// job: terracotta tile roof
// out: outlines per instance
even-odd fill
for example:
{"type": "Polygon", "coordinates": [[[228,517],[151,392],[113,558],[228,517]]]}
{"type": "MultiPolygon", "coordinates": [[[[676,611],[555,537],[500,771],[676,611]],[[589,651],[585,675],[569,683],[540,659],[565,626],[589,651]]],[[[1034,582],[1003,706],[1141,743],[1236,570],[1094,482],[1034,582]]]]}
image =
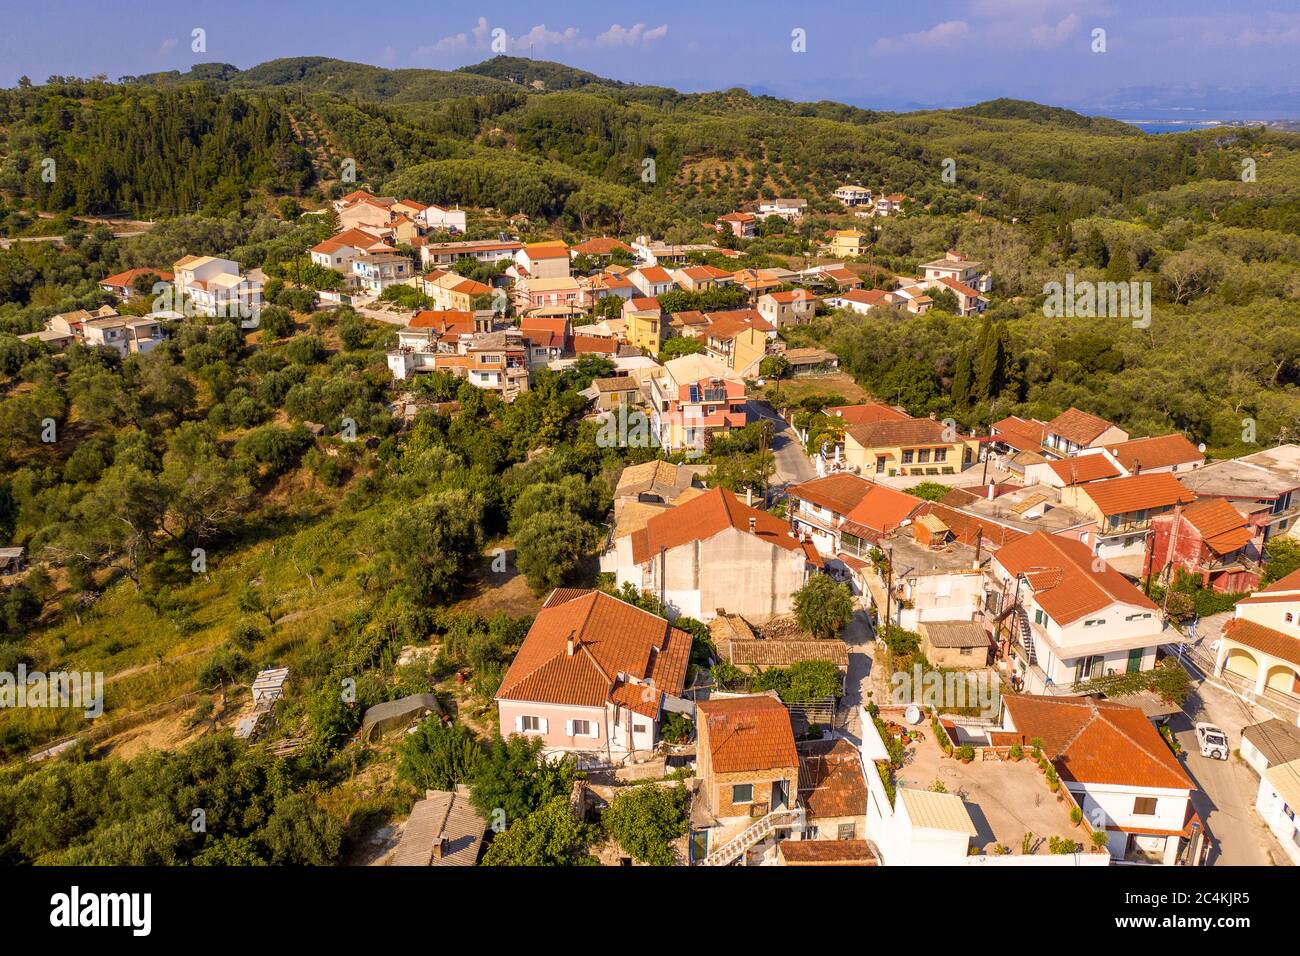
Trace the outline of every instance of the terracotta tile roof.
{"type": "Polygon", "coordinates": [[[426,790],[425,798],[414,805],[390,864],[394,866],[472,866],[476,863],[488,825],[471,804],[469,788],[462,784],[453,791],[426,790]],[[444,854],[436,859],[434,850],[446,841],[444,854]]]}
{"type": "Polygon", "coordinates": [[[172,272],[144,267],[130,269],[110,276],[100,280],[100,284],[118,287],[129,287],[136,278],[142,275],[156,275],[161,281],[170,282],[175,278],[172,272]]]}
{"type": "Polygon", "coordinates": [[[846,427],[846,433],[865,449],[921,445],[950,445],[955,442],[944,439],[945,427],[941,422],[927,418],[890,421],[886,420],[846,427]]]}
{"type": "Polygon", "coordinates": [[[778,845],[778,851],[787,866],[815,866],[820,865],[843,866],[879,866],[879,861],[865,839],[840,840],[817,839],[813,840],[783,840],[778,845]]]}
{"type": "Polygon", "coordinates": [[[770,323],[755,309],[738,309],[704,313],[711,325],[724,320],[739,320],[766,334],[775,331],[775,327],[770,323]]]}
{"type": "Polygon", "coordinates": [[[745,332],[754,331],[761,335],[761,331],[756,329],[752,324],[741,319],[729,318],[719,318],[710,323],[707,328],[707,337],[720,341],[730,339],[745,332]]]}
{"type": "Polygon", "coordinates": [[[656,312],[660,311],[660,306],[657,298],[651,297],[633,297],[627,301],[627,305],[637,311],[652,311],[656,312]]]}
{"type": "Polygon", "coordinates": [[[932,647],[943,648],[988,647],[993,643],[992,638],[979,622],[972,621],[924,621],[919,624],[932,647]]]}
{"type": "Polygon", "coordinates": [[[1006,444],[1023,451],[1038,451],[1045,441],[1047,428],[1046,424],[1033,419],[1024,419],[1014,416],[993,423],[990,430],[997,432],[996,438],[1006,444]]]}
{"type": "Polygon", "coordinates": [[[1103,455],[1098,454],[1076,456],[1063,460],[1050,462],[1049,467],[1067,486],[1120,476],[1121,472],[1103,455]]]}
{"type": "Polygon", "coordinates": [[[862,498],[847,515],[847,520],[859,529],[870,529],[874,538],[888,533],[897,527],[923,504],[923,500],[912,495],[886,486],[868,482],[869,488],[862,498]]]}
{"type": "Polygon", "coordinates": [[[598,707],[610,702],[630,704],[631,692],[621,688],[620,673],[641,683],[635,686],[636,702],[653,703],[657,709],[661,693],[681,695],[691,646],[690,634],[670,626],[667,621],[602,592],[568,589],[552,593],[541,609],[506,674],[496,697],[502,699],[598,707]]]}
{"type": "Polygon", "coordinates": [[[883,403],[875,402],[855,405],[827,407],[824,414],[841,419],[848,425],[868,424],[883,421],[902,421],[911,420],[911,416],[898,409],[883,403]]]}
{"type": "Polygon", "coordinates": [[[916,515],[933,514],[940,518],[959,542],[972,546],[981,540],[985,548],[994,549],[1026,537],[1026,533],[967,513],[940,502],[923,502],[916,515]]]}
{"type": "Polygon", "coordinates": [[[749,640],[730,639],[727,654],[731,663],[740,666],[777,666],[786,667],[801,661],[828,661],[846,669],[848,665],[848,654],[847,645],[839,639],[811,640],[787,640],[765,638],[749,640]]]}
{"type": "Polygon", "coordinates": [[[571,251],[583,255],[608,255],[617,250],[631,252],[630,247],[619,240],[608,237],[595,237],[571,247],[571,251]]]}
{"type": "Polygon", "coordinates": [[[717,773],[729,773],[799,767],[799,760],[788,710],[778,699],[765,695],[706,700],[696,704],[697,721],[705,720],[712,770],[717,773]]]}
{"type": "Polygon", "coordinates": [[[862,816],[866,813],[867,795],[863,766],[857,750],[848,740],[840,739],[818,741],[799,747],[799,799],[811,819],[862,816]]]}
{"type": "Polygon", "coordinates": [[[1121,574],[1103,561],[1101,571],[1094,570],[1094,561],[1098,560],[1083,542],[1040,531],[999,547],[993,559],[1012,575],[1027,575],[1036,600],[1058,624],[1065,625],[1117,602],[1154,611],[1158,607],[1121,574]]]}
{"type": "Polygon", "coordinates": [[[1209,498],[1194,502],[1183,511],[1183,516],[1199,533],[1207,546],[1217,554],[1224,555],[1237,551],[1253,539],[1254,533],[1248,526],[1245,518],[1223,498],[1209,498]]]}
{"type": "Polygon", "coordinates": [[[1082,446],[1087,446],[1113,425],[1110,422],[1075,408],[1071,407],[1047,423],[1047,431],[1082,446]]]}
{"type": "Polygon", "coordinates": [[[641,276],[649,282],[654,284],[669,283],[673,281],[670,275],[664,268],[657,266],[645,266],[637,270],[641,276]]]}
{"type": "Polygon", "coordinates": [[[778,303],[808,302],[815,301],[817,297],[808,291],[800,289],[769,293],[766,295],[778,303]]]}
{"type": "Polygon", "coordinates": [[[1007,695],[1003,700],[1023,744],[1041,737],[1045,756],[1053,762],[1063,780],[1103,785],[1148,787],[1192,790],[1197,789],[1145,714],[1139,709],[1089,697],[1050,697],[1030,695],[1007,695]]]}
{"type": "Polygon", "coordinates": [[[1149,509],[1172,506],[1177,503],[1189,504],[1196,500],[1196,495],[1186,487],[1171,473],[1161,472],[1144,474],[1092,482],[1081,488],[1081,493],[1091,499],[1104,516],[1119,515],[1149,509]]]}
{"type": "Polygon", "coordinates": [[[407,328],[432,328],[443,332],[453,326],[468,324],[472,331],[474,316],[472,312],[461,310],[421,310],[414,315],[407,324],[407,328]]]}
{"type": "Polygon", "coordinates": [[[1295,570],[1262,590],[1267,593],[1278,592],[1283,592],[1300,591],[1300,570],[1295,570]]]}
{"type": "Polygon", "coordinates": [[[893,305],[900,301],[899,297],[889,292],[877,289],[850,289],[830,297],[862,304],[872,307],[893,305]]]}
{"type": "Polygon", "coordinates": [[[828,509],[839,515],[847,515],[867,494],[875,485],[868,480],[848,473],[837,473],[790,486],[787,490],[788,495],[828,509]]]}
{"type": "Polygon", "coordinates": [[[725,278],[731,278],[732,273],[713,266],[704,265],[683,268],[677,271],[694,281],[719,280],[725,278]]]}
{"type": "Polygon", "coordinates": [[[942,285],[963,297],[968,298],[984,298],[976,289],[946,276],[938,279],[938,283],[942,285]]]}
{"type": "Polygon", "coordinates": [[[729,527],[748,533],[750,518],[754,521],[755,535],[764,541],[786,550],[803,552],[808,561],[820,567],[822,562],[813,545],[791,536],[791,525],[773,515],[745,505],[731,492],[722,488],[714,488],[702,495],[650,519],[645,528],[632,535],[633,560],[639,565],[648,561],[662,549],[670,550],[692,541],[709,539],[729,527]]]}
{"type": "Polygon", "coordinates": [[[1300,639],[1288,635],[1250,620],[1239,618],[1233,618],[1224,625],[1223,632],[1224,637],[1283,660],[1300,665],[1300,639]]]}
{"type": "Polygon", "coordinates": [[[532,260],[567,258],[569,253],[566,245],[559,241],[542,242],[525,244],[521,250],[532,260]]]}
{"type": "Polygon", "coordinates": [[[616,353],[618,348],[617,340],[605,337],[574,334],[572,341],[573,349],[576,354],[601,354],[612,355],[616,353]]]}
{"type": "Polygon", "coordinates": [[[1108,449],[1118,462],[1129,472],[1135,472],[1176,465],[1203,462],[1205,457],[1184,435],[1176,433],[1169,435],[1135,439],[1112,446],[1108,449]]]}

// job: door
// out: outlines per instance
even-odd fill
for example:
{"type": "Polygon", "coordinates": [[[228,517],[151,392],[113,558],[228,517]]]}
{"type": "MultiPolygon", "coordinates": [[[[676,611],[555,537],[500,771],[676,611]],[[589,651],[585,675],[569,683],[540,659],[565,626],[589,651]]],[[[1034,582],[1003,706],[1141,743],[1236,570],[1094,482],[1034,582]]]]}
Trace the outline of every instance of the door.
{"type": "Polygon", "coordinates": [[[1143,652],[1143,648],[1135,648],[1130,650],[1128,657],[1127,664],[1126,673],[1135,673],[1141,671],[1143,652]]]}
{"type": "Polygon", "coordinates": [[[789,788],[788,781],[783,780],[772,783],[771,810],[777,810],[786,809],[788,805],[789,793],[789,788]]]}

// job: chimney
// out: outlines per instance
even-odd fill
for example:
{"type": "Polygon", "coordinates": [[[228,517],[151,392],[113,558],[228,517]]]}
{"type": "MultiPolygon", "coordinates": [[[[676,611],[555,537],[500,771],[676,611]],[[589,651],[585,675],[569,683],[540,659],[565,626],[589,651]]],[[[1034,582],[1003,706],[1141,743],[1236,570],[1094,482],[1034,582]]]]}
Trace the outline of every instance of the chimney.
{"type": "MultiPolygon", "coordinates": [[[[746,505],[752,507],[753,501],[752,487],[746,487],[746,505]]],[[[751,517],[751,524],[753,523],[753,519],[751,517]]]]}
{"type": "Polygon", "coordinates": [[[748,529],[751,534],[756,533],[756,518],[752,516],[748,520],[748,529]]]}
{"type": "Polygon", "coordinates": [[[987,500],[993,500],[995,496],[995,487],[994,483],[990,482],[987,486],[987,500]]]}
{"type": "Polygon", "coordinates": [[[440,860],[444,858],[448,849],[448,839],[443,835],[433,846],[433,860],[440,860]]]}
{"type": "Polygon", "coordinates": [[[573,656],[575,652],[577,644],[575,639],[575,635],[571,631],[566,643],[566,652],[567,656],[573,656]]]}
{"type": "Polygon", "coordinates": [[[1136,476],[1141,474],[1141,470],[1142,464],[1140,460],[1135,460],[1134,466],[1133,475],[1136,476]]]}

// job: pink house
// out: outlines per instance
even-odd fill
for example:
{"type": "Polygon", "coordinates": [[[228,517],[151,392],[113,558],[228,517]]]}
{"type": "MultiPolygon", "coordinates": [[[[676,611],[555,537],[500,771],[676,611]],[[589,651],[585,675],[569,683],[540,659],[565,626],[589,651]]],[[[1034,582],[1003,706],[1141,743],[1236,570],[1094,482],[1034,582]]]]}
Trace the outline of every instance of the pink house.
{"type": "Polygon", "coordinates": [[[522,734],[542,738],[545,754],[572,753],[583,766],[605,766],[649,759],[658,741],[660,722],[667,710],[690,711],[690,705],[681,699],[691,647],[691,636],[658,617],[600,591],[558,588],[548,597],[503,680],[496,697],[502,734],[522,734]]]}

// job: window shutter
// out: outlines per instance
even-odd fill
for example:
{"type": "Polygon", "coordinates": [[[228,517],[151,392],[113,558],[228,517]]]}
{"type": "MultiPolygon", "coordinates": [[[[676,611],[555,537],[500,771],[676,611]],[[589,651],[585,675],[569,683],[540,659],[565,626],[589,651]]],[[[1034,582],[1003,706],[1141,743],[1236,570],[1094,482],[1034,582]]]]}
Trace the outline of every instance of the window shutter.
{"type": "Polygon", "coordinates": [[[516,715],[514,719],[516,732],[523,732],[523,715],[516,715]]]}
{"type": "Polygon", "coordinates": [[[574,735],[574,721],[571,719],[565,721],[565,734],[570,737],[574,735]]]}
{"type": "Polygon", "coordinates": [[[593,738],[600,738],[600,728],[598,722],[594,721],[590,721],[590,731],[588,735],[593,738]]]}
{"type": "Polygon", "coordinates": [[[545,735],[548,731],[548,720],[544,717],[538,717],[539,725],[538,732],[545,735]]]}

